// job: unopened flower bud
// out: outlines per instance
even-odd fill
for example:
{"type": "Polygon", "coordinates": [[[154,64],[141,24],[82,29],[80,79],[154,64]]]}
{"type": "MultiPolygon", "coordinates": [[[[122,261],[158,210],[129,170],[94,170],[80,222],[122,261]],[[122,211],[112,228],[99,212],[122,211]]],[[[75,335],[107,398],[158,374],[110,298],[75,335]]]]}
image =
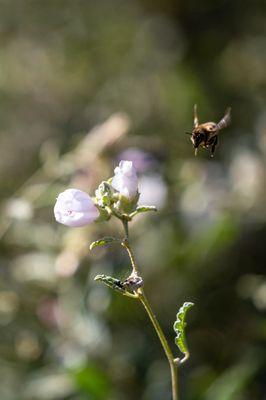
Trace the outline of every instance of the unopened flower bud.
{"type": "Polygon", "coordinates": [[[112,179],[112,184],[111,182],[112,187],[118,191],[121,195],[130,200],[135,198],[138,193],[138,180],[135,167],[131,161],[120,160],[119,166],[114,169],[115,175],[112,179]]]}
{"type": "Polygon", "coordinates": [[[54,213],[56,221],[65,225],[72,227],[81,227],[91,223],[95,221],[99,216],[99,211],[95,205],[91,197],[86,193],[80,190],[76,189],[68,189],[63,192],[59,194],[54,209],[54,213]]]}

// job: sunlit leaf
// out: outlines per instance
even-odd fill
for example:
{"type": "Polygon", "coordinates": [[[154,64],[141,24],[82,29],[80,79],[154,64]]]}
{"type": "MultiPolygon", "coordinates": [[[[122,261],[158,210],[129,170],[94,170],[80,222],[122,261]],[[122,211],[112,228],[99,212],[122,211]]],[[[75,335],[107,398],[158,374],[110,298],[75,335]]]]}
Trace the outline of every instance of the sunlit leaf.
{"type": "Polygon", "coordinates": [[[139,214],[140,213],[151,211],[157,211],[157,208],[154,206],[138,206],[136,210],[139,214]]]}
{"type": "Polygon", "coordinates": [[[112,237],[104,237],[100,239],[91,243],[90,246],[90,250],[94,249],[95,247],[102,246],[115,242],[119,241],[119,239],[112,237]]]}
{"type": "Polygon", "coordinates": [[[99,281],[103,283],[109,287],[124,294],[126,291],[122,284],[120,280],[107,275],[101,274],[102,275],[97,275],[94,279],[95,281],[99,281]]]}
{"type": "Polygon", "coordinates": [[[185,356],[187,358],[189,354],[188,348],[186,342],[185,332],[186,322],[185,320],[186,316],[186,312],[195,304],[191,302],[185,302],[181,308],[179,310],[176,317],[176,320],[173,327],[176,333],[176,335],[175,342],[179,349],[185,356]]]}
{"type": "Polygon", "coordinates": [[[131,218],[140,213],[142,213],[152,211],[157,211],[157,208],[154,206],[148,206],[142,205],[144,206],[138,206],[135,211],[130,214],[130,216],[131,218]]]}

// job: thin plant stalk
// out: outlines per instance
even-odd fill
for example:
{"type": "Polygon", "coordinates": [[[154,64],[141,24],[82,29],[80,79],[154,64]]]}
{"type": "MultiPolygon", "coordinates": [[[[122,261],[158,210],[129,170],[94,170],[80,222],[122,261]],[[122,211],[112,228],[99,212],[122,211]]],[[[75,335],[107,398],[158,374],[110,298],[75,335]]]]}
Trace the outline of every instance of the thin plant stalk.
{"type": "MultiPolygon", "coordinates": [[[[178,385],[177,368],[177,364],[161,327],[156,317],[146,296],[144,292],[143,288],[139,288],[136,292],[138,301],[139,299],[148,315],[156,332],[158,336],[166,356],[169,364],[171,373],[172,393],[172,400],[178,400],[178,385]]],[[[123,245],[126,249],[129,255],[131,262],[133,271],[132,272],[133,274],[138,275],[138,268],[129,243],[129,238],[128,221],[122,220],[125,231],[126,237],[123,245]]]]}
{"type": "Polygon", "coordinates": [[[146,297],[144,293],[143,289],[139,289],[139,299],[144,307],[150,319],[159,338],[169,363],[171,373],[172,393],[172,400],[178,400],[178,387],[177,368],[177,364],[175,363],[173,355],[166,338],[156,317],[153,312],[149,302],[146,297]]]}

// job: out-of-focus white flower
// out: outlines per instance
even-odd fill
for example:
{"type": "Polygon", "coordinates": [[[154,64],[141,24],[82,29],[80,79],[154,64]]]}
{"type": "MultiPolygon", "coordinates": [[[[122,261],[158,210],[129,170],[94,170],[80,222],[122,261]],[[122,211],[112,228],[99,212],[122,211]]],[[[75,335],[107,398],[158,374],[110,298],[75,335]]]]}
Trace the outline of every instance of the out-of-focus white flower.
{"type": "Polygon", "coordinates": [[[132,161],[134,166],[136,169],[138,173],[142,173],[146,171],[152,166],[156,163],[156,161],[152,155],[153,154],[151,154],[140,149],[135,147],[132,147],[125,150],[121,153],[118,155],[119,160],[127,160],[132,161]]]}
{"type": "Polygon", "coordinates": [[[72,227],[79,227],[84,226],[91,223],[96,220],[99,216],[99,211],[91,198],[88,194],[80,190],[76,189],[68,189],[63,192],[59,194],[54,209],[54,213],[56,221],[65,225],[72,227]]]}
{"type": "Polygon", "coordinates": [[[145,205],[150,204],[154,205],[158,209],[162,209],[166,201],[167,195],[167,188],[165,183],[161,175],[157,174],[153,174],[141,177],[139,181],[139,188],[140,196],[138,204],[141,205],[145,205]]]}
{"type": "Polygon", "coordinates": [[[114,169],[115,175],[112,179],[112,184],[111,182],[112,187],[118,191],[122,195],[128,199],[133,199],[137,195],[138,191],[138,180],[136,170],[132,162],[123,160],[119,162],[119,166],[114,169]]]}
{"type": "Polygon", "coordinates": [[[14,218],[20,220],[28,220],[32,218],[33,214],[32,205],[26,200],[22,198],[12,198],[14,199],[9,199],[6,205],[6,213],[9,217],[14,218]]]}
{"type": "Polygon", "coordinates": [[[236,196],[236,199],[234,199],[242,208],[247,209],[254,206],[258,200],[264,196],[265,190],[265,169],[263,164],[259,157],[255,154],[248,150],[241,149],[243,150],[239,150],[237,154],[234,154],[234,157],[230,166],[230,171],[232,186],[233,191],[236,196]]]}

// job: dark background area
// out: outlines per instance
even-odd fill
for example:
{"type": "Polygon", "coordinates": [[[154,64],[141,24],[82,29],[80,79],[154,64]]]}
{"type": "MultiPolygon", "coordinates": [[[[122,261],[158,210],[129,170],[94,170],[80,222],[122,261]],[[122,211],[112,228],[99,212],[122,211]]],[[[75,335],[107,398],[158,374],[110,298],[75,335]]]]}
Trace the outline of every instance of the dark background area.
{"type": "Polygon", "coordinates": [[[158,1],[13,0],[0,1],[0,172],[1,191],[0,326],[0,400],[155,400],[170,399],[170,377],[167,362],[152,327],[140,305],[92,281],[96,274],[105,273],[122,279],[127,276],[129,265],[126,255],[116,246],[89,252],[89,242],[107,234],[123,235],[121,227],[113,220],[79,229],[65,228],[54,221],[53,208],[57,194],[68,187],[81,188],[92,195],[100,182],[113,175],[113,169],[120,159],[132,159],[138,168],[142,202],[158,205],[159,213],[139,216],[131,227],[132,246],[142,270],[147,293],[174,352],[174,332],[172,326],[178,309],[185,300],[196,304],[188,313],[187,336],[192,358],[180,369],[181,400],[266,400],[266,342],[265,215],[266,183],[266,122],[265,99],[266,73],[265,4],[261,1],[158,1]],[[192,130],[194,103],[198,104],[200,122],[219,121],[228,105],[232,107],[232,125],[220,133],[220,144],[213,160],[203,148],[196,158],[186,131],[192,130]]]}

